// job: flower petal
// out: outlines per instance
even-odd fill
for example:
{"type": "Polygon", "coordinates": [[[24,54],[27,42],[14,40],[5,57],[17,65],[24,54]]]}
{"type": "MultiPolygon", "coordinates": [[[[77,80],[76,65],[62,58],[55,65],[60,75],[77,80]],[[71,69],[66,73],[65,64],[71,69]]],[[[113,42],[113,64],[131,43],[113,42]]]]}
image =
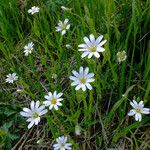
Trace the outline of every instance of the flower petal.
{"type": "Polygon", "coordinates": [[[128,112],[128,116],[132,116],[135,115],[136,112],[135,109],[131,109],[129,113],[128,112]]]}
{"type": "Polygon", "coordinates": [[[148,108],[143,108],[142,111],[143,114],[150,114],[150,109],[148,108]]]}

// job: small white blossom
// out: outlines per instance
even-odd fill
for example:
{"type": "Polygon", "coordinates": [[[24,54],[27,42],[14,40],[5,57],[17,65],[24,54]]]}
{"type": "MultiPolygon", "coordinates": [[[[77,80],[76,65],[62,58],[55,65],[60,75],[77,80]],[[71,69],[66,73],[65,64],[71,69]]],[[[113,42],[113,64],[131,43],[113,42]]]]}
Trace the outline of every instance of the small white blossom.
{"type": "Polygon", "coordinates": [[[42,138],[38,140],[37,143],[38,144],[40,145],[43,144],[43,138],[42,138]]]}
{"type": "Polygon", "coordinates": [[[40,117],[48,112],[48,110],[44,108],[46,107],[43,105],[40,106],[40,102],[38,100],[37,102],[31,101],[30,108],[31,109],[27,108],[23,108],[23,111],[20,112],[20,115],[25,116],[23,117],[29,118],[25,121],[30,122],[28,126],[28,130],[29,129],[35,124],[36,125],[38,125],[38,124],[40,121],[40,117]]]}
{"type": "Polygon", "coordinates": [[[78,125],[76,125],[75,128],[75,134],[77,135],[81,135],[81,127],[78,125]]]}
{"type": "Polygon", "coordinates": [[[32,15],[36,13],[38,13],[40,8],[36,6],[33,6],[32,8],[28,10],[28,14],[29,13],[32,15]]]}
{"type": "Polygon", "coordinates": [[[11,83],[12,83],[17,80],[18,80],[18,75],[17,77],[16,73],[11,73],[13,74],[9,74],[5,77],[7,77],[6,80],[6,82],[11,83]]]}
{"type": "Polygon", "coordinates": [[[127,56],[125,51],[120,51],[122,52],[118,52],[117,55],[117,59],[120,64],[121,62],[126,60],[127,56]]]}
{"type": "Polygon", "coordinates": [[[74,81],[71,83],[71,86],[76,86],[75,90],[79,90],[81,87],[83,91],[86,91],[86,86],[90,91],[92,88],[92,87],[89,83],[94,81],[94,78],[91,77],[94,77],[94,73],[89,73],[89,69],[87,66],[85,69],[82,67],[79,68],[79,73],[74,70],[72,72],[74,76],[72,76],[68,77],[72,80],[74,81]]]}
{"type": "Polygon", "coordinates": [[[65,45],[67,49],[70,49],[71,47],[71,45],[67,44],[65,45]]]}
{"type": "Polygon", "coordinates": [[[148,108],[144,108],[144,104],[143,101],[140,101],[138,104],[134,99],[132,103],[131,101],[130,104],[133,108],[133,110],[132,108],[128,114],[128,116],[134,116],[136,121],[141,121],[142,119],[142,114],[150,114],[150,109],[148,108]]]}
{"type": "Polygon", "coordinates": [[[59,137],[56,139],[57,143],[53,145],[54,150],[71,150],[72,149],[71,146],[72,144],[71,143],[67,143],[67,137],[66,136],[63,136],[59,137]]]}
{"type": "Polygon", "coordinates": [[[57,74],[53,73],[55,74],[52,74],[52,79],[57,79],[58,75],[57,77],[57,74]]]}
{"type": "Polygon", "coordinates": [[[95,38],[93,34],[90,34],[89,39],[87,38],[89,37],[84,37],[84,42],[86,43],[78,45],[79,48],[81,48],[77,51],[81,51],[84,53],[80,56],[83,58],[87,56],[88,56],[89,60],[93,55],[97,58],[98,58],[100,57],[100,53],[99,55],[100,51],[101,53],[105,51],[106,50],[102,47],[106,42],[108,40],[105,40],[101,41],[103,37],[103,35],[100,35],[95,41],[95,38]]]}
{"type": "Polygon", "coordinates": [[[68,23],[69,21],[69,19],[65,19],[64,22],[60,21],[59,22],[57,27],[54,28],[56,28],[56,32],[61,32],[62,35],[66,34],[66,30],[69,30],[70,28],[70,24],[68,23]]]}
{"type": "Polygon", "coordinates": [[[48,92],[48,95],[43,96],[46,98],[44,99],[48,99],[42,103],[46,106],[49,106],[50,111],[54,106],[54,109],[58,110],[58,106],[62,106],[62,105],[60,101],[61,101],[64,99],[60,97],[64,94],[62,93],[58,93],[58,95],[56,91],[55,90],[53,94],[50,92],[48,92]]]}
{"type": "Polygon", "coordinates": [[[33,42],[31,42],[27,44],[24,48],[25,57],[26,56],[27,56],[32,53],[33,47],[34,46],[33,42]]]}
{"type": "Polygon", "coordinates": [[[70,11],[72,9],[62,6],[61,5],[61,9],[64,11],[70,11]]]}

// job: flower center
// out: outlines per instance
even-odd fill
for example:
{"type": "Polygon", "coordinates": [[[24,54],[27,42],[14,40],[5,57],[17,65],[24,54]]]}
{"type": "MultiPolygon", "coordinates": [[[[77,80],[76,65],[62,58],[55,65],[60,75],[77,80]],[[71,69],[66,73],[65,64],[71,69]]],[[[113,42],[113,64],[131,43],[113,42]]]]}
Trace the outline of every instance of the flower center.
{"type": "Polygon", "coordinates": [[[64,147],[66,145],[63,143],[61,143],[61,147],[64,147]]]}
{"type": "Polygon", "coordinates": [[[88,51],[95,52],[96,52],[96,45],[92,44],[94,45],[91,45],[88,49],[90,50],[88,51]]]}
{"type": "Polygon", "coordinates": [[[141,108],[136,108],[136,112],[139,113],[141,113],[141,108]]]}
{"type": "Polygon", "coordinates": [[[67,24],[63,24],[62,29],[62,30],[66,30],[67,24]]]}
{"type": "Polygon", "coordinates": [[[54,98],[51,99],[51,104],[55,105],[56,103],[56,99],[54,98]]]}
{"type": "Polygon", "coordinates": [[[30,48],[29,47],[28,52],[31,52],[33,50],[30,48]]]}
{"type": "Polygon", "coordinates": [[[122,61],[125,57],[125,53],[121,52],[119,53],[118,54],[118,59],[119,57],[122,61]]]}
{"type": "Polygon", "coordinates": [[[10,77],[10,80],[14,80],[14,77],[10,77]]]}
{"type": "Polygon", "coordinates": [[[86,81],[86,79],[85,78],[81,78],[81,80],[80,80],[83,85],[86,81]]]}
{"type": "Polygon", "coordinates": [[[39,117],[39,116],[37,112],[34,112],[33,115],[34,120],[35,119],[39,117]]]}

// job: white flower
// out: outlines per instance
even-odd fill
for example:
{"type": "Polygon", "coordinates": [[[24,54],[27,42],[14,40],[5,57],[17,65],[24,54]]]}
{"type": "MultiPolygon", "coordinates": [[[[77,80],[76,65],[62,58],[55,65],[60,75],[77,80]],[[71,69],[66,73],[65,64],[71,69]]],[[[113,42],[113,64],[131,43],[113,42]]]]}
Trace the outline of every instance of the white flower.
{"type": "Polygon", "coordinates": [[[30,122],[28,126],[29,130],[35,123],[35,125],[39,125],[38,124],[40,121],[40,117],[48,112],[48,110],[44,108],[46,107],[43,105],[40,106],[40,102],[38,100],[37,102],[31,101],[30,108],[31,109],[27,108],[23,108],[23,111],[20,112],[21,115],[28,118],[28,119],[25,121],[30,122]]]}
{"type": "Polygon", "coordinates": [[[70,28],[70,24],[68,24],[68,21],[70,20],[66,19],[65,18],[64,22],[60,21],[59,22],[57,27],[54,28],[56,28],[56,32],[61,32],[62,35],[66,34],[66,30],[69,30],[70,28]]]}
{"type": "Polygon", "coordinates": [[[77,135],[81,135],[81,127],[78,125],[76,125],[75,128],[75,134],[77,135]]]}
{"type": "Polygon", "coordinates": [[[13,74],[9,74],[5,77],[7,77],[6,80],[6,82],[11,83],[12,83],[17,80],[18,80],[18,75],[17,77],[16,73],[11,73],[13,74]]]}
{"type": "Polygon", "coordinates": [[[50,92],[48,92],[48,95],[43,96],[46,98],[44,99],[48,99],[47,100],[43,102],[45,106],[49,106],[50,111],[54,106],[54,109],[58,110],[58,106],[62,106],[61,102],[59,102],[63,100],[64,99],[60,97],[64,94],[62,93],[58,93],[58,95],[56,91],[55,90],[53,94],[50,92]]]}
{"type": "Polygon", "coordinates": [[[64,11],[70,11],[72,9],[62,6],[61,5],[61,9],[64,11]]]}
{"type": "Polygon", "coordinates": [[[122,52],[118,52],[117,55],[117,59],[119,63],[126,60],[127,56],[125,51],[120,51],[122,52]]]}
{"type": "Polygon", "coordinates": [[[52,79],[57,79],[58,75],[57,77],[57,74],[53,73],[52,75],[52,79]]]}
{"type": "Polygon", "coordinates": [[[138,104],[134,99],[132,103],[131,101],[130,104],[133,108],[133,110],[132,108],[128,114],[128,116],[134,116],[135,114],[135,120],[137,121],[141,121],[142,119],[142,114],[150,114],[150,109],[148,108],[144,108],[144,104],[143,101],[140,101],[138,104]]]}
{"type": "Polygon", "coordinates": [[[25,51],[24,49],[25,56],[28,56],[28,54],[31,54],[33,49],[34,44],[32,43],[34,42],[31,42],[29,43],[24,47],[25,51]]]}
{"type": "Polygon", "coordinates": [[[28,10],[28,14],[29,13],[33,15],[35,13],[39,12],[39,9],[41,8],[34,6],[32,8],[28,10]]]}
{"type": "Polygon", "coordinates": [[[65,143],[67,142],[67,137],[66,136],[62,136],[60,137],[59,137],[56,139],[57,143],[53,145],[54,150],[70,150],[73,148],[69,147],[73,144],[69,143],[65,143]]]}
{"type": "Polygon", "coordinates": [[[85,44],[81,44],[77,46],[80,48],[78,51],[82,51],[84,53],[80,56],[83,58],[87,56],[88,56],[89,60],[93,55],[97,58],[101,57],[100,56],[99,52],[100,53],[101,51],[101,53],[105,51],[106,50],[102,47],[106,42],[108,40],[105,40],[101,41],[103,37],[101,34],[95,41],[95,38],[93,34],[90,34],[89,39],[86,37],[84,37],[84,40],[85,44]]]}
{"type": "Polygon", "coordinates": [[[72,80],[74,81],[71,83],[71,86],[76,86],[75,90],[79,90],[81,87],[84,92],[86,90],[86,86],[90,91],[92,88],[92,87],[89,83],[94,81],[94,79],[92,78],[94,75],[94,73],[89,73],[88,75],[89,69],[87,66],[85,69],[82,67],[79,68],[79,73],[74,70],[72,72],[74,76],[72,76],[68,77],[72,80]]]}
{"type": "Polygon", "coordinates": [[[71,45],[67,44],[65,45],[67,49],[70,49],[71,47],[71,45]]]}

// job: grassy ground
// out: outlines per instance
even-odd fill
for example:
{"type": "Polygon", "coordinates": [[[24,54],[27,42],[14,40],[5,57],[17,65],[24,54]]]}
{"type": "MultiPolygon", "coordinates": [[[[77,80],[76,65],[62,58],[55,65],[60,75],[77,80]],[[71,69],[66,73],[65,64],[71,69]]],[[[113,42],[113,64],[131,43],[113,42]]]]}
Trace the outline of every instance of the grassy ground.
{"type": "Polygon", "coordinates": [[[133,117],[128,117],[127,114],[131,107],[129,103],[134,96],[139,98],[144,101],[146,107],[150,107],[150,73],[150,45],[148,37],[149,33],[148,26],[150,23],[150,4],[148,0],[65,0],[35,0],[31,1],[27,0],[1,0],[0,5],[0,100],[0,149],[26,150],[33,149],[52,149],[52,146],[58,136],[64,135],[68,136],[74,150],[103,150],[113,148],[124,150],[146,150],[150,149],[150,129],[149,116],[144,116],[141,122],[136,122],[133,117]],[[63,106],[57,111],[53,110],[48,112],[45,119],[43,118],[39,125],[28,130],[26,121],[19,113],[23,107],[28,107],[32,99],[43,102],[47,91],[55,91],[64,92],[64,96],[63,106]],[[81,52],[78,51],[78,45],[83,43],[83,37],[88,35],[92,33],[96,36],[102,34],[107,41],[105,45],[106,51],[101,55],[100,59],[95,58],[89,59],[81,59],[81,52]],[[91,72],[95,72],[95,82],[92,82],[93,90],[84,92],[80,91],[75,91],[74,87],[71,87],[69,78],[73,69],[78,70],[80,66],[89,67],[91,72]],[[63,38],[59,33],[55,32],[55,27],[59,20],[63,20],[68,17],[71,27],[63,38]],[[24,56],[23,47],[31,40],[35,45],[33,53],[27,57],[24,56]],[[13,72],[17,73],[19,80],[13,84],[5,83],[6,75],[13,72]],[[116,61],[116,53],[123,50],[127,51],[127,60],[120,64],[116,61]],[[40,12],[30,16],[26,11],[35,5],[40,8],[40,12]],[[78,125],[82,128],[80,137],[75,135],[75,126],[78,125]],[[61,11],[61,5],[73,9],[70,11],[61,11]],[[41,138],[44,142],[40,145],[35,142],[41,138]],[[72,48],[68,49],[64,46],[69,43],[72,48]],[[52,78],[53,74],[57,74],[57,79],[52,78]],[[17,92],[18,88],[23,91],[17,92]],[[126,93],[125,97],[121,96],[126,93]]]}

